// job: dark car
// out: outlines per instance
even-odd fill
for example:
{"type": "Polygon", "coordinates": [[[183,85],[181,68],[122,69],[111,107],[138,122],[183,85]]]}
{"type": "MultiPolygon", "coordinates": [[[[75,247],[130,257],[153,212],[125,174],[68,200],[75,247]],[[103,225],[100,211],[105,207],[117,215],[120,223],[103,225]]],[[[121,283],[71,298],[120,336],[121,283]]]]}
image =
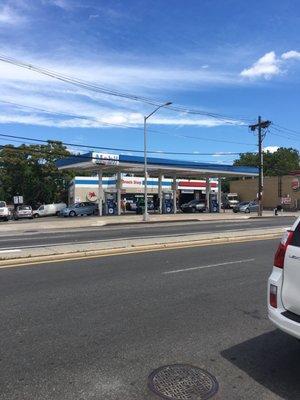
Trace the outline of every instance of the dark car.
{"type": "MultiPolygon", "coordinates": [[[[136,205],[136,209],[135,207],[136,214],[143,214],[144,212],[145,207],[145,203],[144,198],[140,198],[137,202],[136,205]]],[[[153,201],[148,199],[148,204],[147,202],[148,210],[149,211],[150,211],[154,210],[154,206],[153,201]]]]}
{"type": "Polygon", "coordinates": [[[190,212],[193,213],[198,212],[202,212],[206,211],[206,206],[205,201],[201,200],[193,200],[189,202],[181,205],[181,210],[186,213],[190,212]]]}
{"type": "Polygon", "coordinates": [[[258,203],[255,201],[249,201],[245,202],[242,202],[233,208],[233,212],[235,213],[240,212],[248,213],[253,212],[257,212],[259,207],[258,203]]]}

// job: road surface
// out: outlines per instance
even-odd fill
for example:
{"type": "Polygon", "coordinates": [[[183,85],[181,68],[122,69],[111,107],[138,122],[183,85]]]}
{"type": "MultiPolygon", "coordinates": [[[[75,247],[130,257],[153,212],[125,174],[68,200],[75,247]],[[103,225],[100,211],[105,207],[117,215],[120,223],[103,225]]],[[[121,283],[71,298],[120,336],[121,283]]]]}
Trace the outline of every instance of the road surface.
{"type": "MultiPolygon", "coordinates": [[[[165,223],[130,225],[126,225],[99,227],[68,229],[57,231],[38,231],[33,221],[32,229],[22,234],[10,234],[0,236],[0,249],[5,250],[43,247],[60,244],[80,244],[94,242],[101,242],[124,239],[145,238],[155,238],[159,236],[171,237],[192,234],[238,231],[244,231],[248,229],[275,227],[288,227],[295,221],[294,217],[255,219],[234,221],[194,222],[194,221],[175,223],[165,223]]],[[[47,218],[44,222],[47,223],[47,218]]]]}
{"type": "Polygon", "coordinates": [[[234,244],[152,252],[85,260],[53,263],[31,266],[0,269],[0,337],[1,343],[0,400],[7,400],[152,400],[159,399],[147,388],[147,379],[151,371],[163,365],[183,362],[204,368],[215,375],[221,387],[215,399],[246,400],[298,399],[300,392],[299,369],[300,346],[298,341],[274,329],[266,315],[266,285],[277,241],[270,240],[234,244]]]}

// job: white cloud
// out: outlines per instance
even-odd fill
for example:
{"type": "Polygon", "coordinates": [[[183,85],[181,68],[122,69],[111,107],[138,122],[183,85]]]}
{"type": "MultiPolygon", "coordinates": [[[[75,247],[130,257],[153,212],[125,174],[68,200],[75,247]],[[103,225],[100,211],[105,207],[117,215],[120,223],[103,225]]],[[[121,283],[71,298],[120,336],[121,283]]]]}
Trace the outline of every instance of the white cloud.
{"type": "Polygon", "coordinates": [[[277,75],[281,72],[279,66],[279,60],[278,60],[274,51],[270,51],[272,52],[267,53],[263,56],[249,68],[243,70],[240,74],[241,76],[245,77],[254,78],[263,76],[264,78],[269,79],[272,75],[277,75]]]}
{"type": "Polygon", "coordinates": [[[269,79],[274,76],[282,73],[283,71],[282,67],[284,66],[287,61],[292,59],[296,60],[300,60],[300,52],[293,50],[292,50],[282,53],[280,57],[277,57],[275,52],[273,51],[267,53],[263,56],[249,68],[242,70],[240,74],[242,77],[251,78],[255,78],[264,77],[265,79],[269,79]]]}
{"type": "MultiPolygon", "coordinates": [[[[143,124],[143,115],[150,110],[149,106],[141,103],[90,91],[61,82],[47,76],[41,75],[33,71],[0,62],[0,79],[2,83],[0,97],[1,114],[0,123],[16,123],[42,126],[96,128],[103,127],[106,123],[139,126],[143,124]],[[54,115],[36,110],[32,110],[1,102],[1,100],[64,114],[66,115],[54,115]],[[80,115],[80,118],[73,117],[69,114],[80,115]]],[[[200,69],[186,69],[179,66],[167,69],[158,65],[147,65],[123,64],[119,65],[100,62],[96,60],[85,61],[69,60],[67,64],[61,61],[51,61],[24,54],[14,54],[14,58],[28,60],[31,64],[36,65],[106,87],[114,89],[126,88],[125,92],[137,94],[144,97],[173,99],[172,94],[174,89],[178,90],[195,89],[200,86],[210,84],[226,84],[234,80],[233,76],[200,69]]],[[[180,115],[164,109],[151,118],[151,123],[157,125],[210,127],[224,125],[229,121],[216,120],[212,118],[184,114],[180,115]]],[[[7,53],[4,51],[0,49],[0,53],[7,53]]]]}
{"type": "Polygon", "coordinates": [[[68,10],[72,8],[72,7],[71,3],[67,0],[46,0],[42,1],[47,4],[55,6],[60,8],[64,10],[68,10]]]}
{"type": "Polygon", "coordinates": [[[19,25],[19,24],[24,22],[25,21],[25,17],[21,15],[16,11],[12,8],[7,5],[5,5],[0,8],[0,26],[3,25],[19,25]]]}
{"type": "Polygon", "coordinates": [[[292,59],[300,60],[300,52],[293,50],[286,52],[281,55],[281,57],[283,60],[287,60],[292,59]]]}
{"type": "Polygon", "coordinates": [[[266,152],[275,153],[279,148],[279,146],[267,146],[265,147],[264,147],[263,151],[266,152]]]}

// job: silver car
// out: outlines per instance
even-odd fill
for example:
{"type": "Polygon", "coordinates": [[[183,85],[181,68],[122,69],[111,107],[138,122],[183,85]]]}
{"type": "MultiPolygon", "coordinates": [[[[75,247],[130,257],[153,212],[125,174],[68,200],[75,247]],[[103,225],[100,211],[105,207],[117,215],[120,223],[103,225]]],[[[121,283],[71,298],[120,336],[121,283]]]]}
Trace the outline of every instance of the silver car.
{"type": "Polygon", "coordinates": [[[23,205],[19,206],[18,205],[14,213],[14,219],[17,220],[23,218],[27,218],[32,219],[33,217],[33,211],[31,206],[23,205]]]}
{"type": "Polygon", "coordinates": [[[98,212],[98,205],[93,203],[87,202],[80,202],[68,207],[67,207],[60,211],[60,215],[66,217],[73,217],[83,215],[96,215],[98,212]]]}
{"type": "Polygon", "coordinates": [[[243,202],[239,203],[236,207],[233,208],[233,212],[235,213],[240,212],[248,213],[253,212],[257,212],[259,207],[258,203],[255,201],[246,201],[248,202],[243,202]]]}

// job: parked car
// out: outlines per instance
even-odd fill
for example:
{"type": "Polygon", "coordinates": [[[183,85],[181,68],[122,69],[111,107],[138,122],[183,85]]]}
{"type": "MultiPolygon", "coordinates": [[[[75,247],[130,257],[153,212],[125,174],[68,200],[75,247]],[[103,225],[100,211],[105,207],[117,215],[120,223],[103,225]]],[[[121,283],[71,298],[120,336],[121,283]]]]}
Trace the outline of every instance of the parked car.
{"type": "Polygon", "coordinates": [[[8,221],[10,219],[11,215],[11,213],[5,201],[0,201],[0,220],[4,221],[8,221]]]}
{"type": "Polygon", "coordinates": [[[60,211],[60,215],[65,217],[70,216],[68,217],[73,217],[81,215],[90,215],[97,214],[98,212],[98,205],[94,203],[86,202],[80,202],[68,207],[64,208],[60,211]]]}
{"type": "Polygon", "coordinates": [[[55,204],[48,204],[42,205],[37,209],[33,211],[33,217],[36,218],[40,217],[49,216],[59,215],[61,210],[67,207],[68,206],[64,203],[59,203],[55,204]]]}
{"type": "Polygon", "coordinates": [[[182,204],[180,208],[181,208],[182,211],[186,213],[191,212],[193,213],[198,212],[202,212],[206,211],[206,206],[205,201],[201,200],[192,200],[187,203],[182,204]]]}
{"type": "MultiPolygon", "coordinates": [[[[144,213],[145,203],[144,198],[139,198],[137,202],[135,207],[133,206],[132,205],[132,210],[134,210],[135,208],[136,214],[142,214],[144,213]]],[[[154,205],[153,200],[148,199],[147,205],[148,211],[153,211],[154,209],[154,205]]]]}
{"type": "Polygon", "coordinates": [[[253,212],[257,212],[259,207],[258,203],[255,201],[247,201],[245,202],[240,202],[237,206],[233,208],[233,212],[235,213],[240,212],[248,213],[253,212]]]}
{"type": "Polygon", "coordinates": [[[295,337],[300,339],[300,218],[298,218],[291,229],[287,230],[284,234],[278,247],[274,260],[273,269],[268,282],[268,312],[269,318],[278,328],[295,337]]]}
{"type": "Polygon", "coordinates": [[[19,207],[18,205],[14,212],[14,219],[17,220],[23,218],[27,218],[32,219],[33,217],[33,211],[31,206],[25,205],[20,205],[19,207]]]}
{"type": "Polygon", "coordinates": [[[222,200],[221,205],[223,209],[228,209],[236,207],[239,203],[239,198],[237,193],[222,193],[222,200]]]}

